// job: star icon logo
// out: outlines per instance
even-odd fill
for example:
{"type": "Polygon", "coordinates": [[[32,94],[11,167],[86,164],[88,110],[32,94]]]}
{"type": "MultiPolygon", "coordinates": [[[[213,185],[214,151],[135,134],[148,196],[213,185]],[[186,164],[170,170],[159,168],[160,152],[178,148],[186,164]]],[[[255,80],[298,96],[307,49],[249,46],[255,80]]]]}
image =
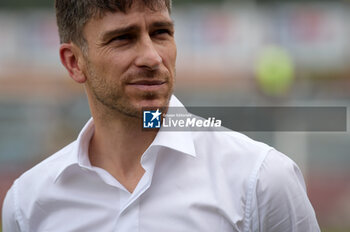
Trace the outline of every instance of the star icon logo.
{"type": "Polygon", "coordinates": [[[161,111],[160,113],[158,108],[157,111],[153,113],[151,113],[153,116],[151,120],[152,121],[156,119],[159,121],[159,116],[161,115],[161,111]]]}
{"type": "Polygon", "coordinates": [[[143,111],[143,128],[147,128],[145,129],[152,128],[160,128],[161,126],[161,117],[160,117],[162,114],[159,109],[155,110],[147,110],[143,111]]]}

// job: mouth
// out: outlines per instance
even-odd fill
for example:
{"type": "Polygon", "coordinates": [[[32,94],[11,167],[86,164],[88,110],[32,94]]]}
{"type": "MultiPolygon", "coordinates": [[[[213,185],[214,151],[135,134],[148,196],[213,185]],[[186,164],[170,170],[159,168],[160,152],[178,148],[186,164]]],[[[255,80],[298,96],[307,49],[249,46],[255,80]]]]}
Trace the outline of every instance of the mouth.
{"type": "Polygon", "coordinates": [[[167,83],[166,81],[158,80],[140,80],[138,81],[133,82],[126,84],[129,86],[133,88],[134,88],[145,91],[155,91],[160,89],[164,87],[167,83]]]}

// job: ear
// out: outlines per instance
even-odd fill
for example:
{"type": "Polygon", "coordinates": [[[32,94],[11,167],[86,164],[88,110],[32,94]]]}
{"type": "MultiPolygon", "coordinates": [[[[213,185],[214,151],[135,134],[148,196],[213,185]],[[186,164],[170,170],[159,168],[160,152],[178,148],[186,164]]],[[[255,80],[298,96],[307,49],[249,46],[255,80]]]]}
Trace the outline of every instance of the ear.
{"type": "Polygon", "coordinates": [[[83,70],[84,64],[83,56],[81,51],[76,45],[71,42],[72,43],[64,43],[60,45],[59,53],[60,55],[61,62],[67,70],[72,79],[78,83],[83,83],[86,81],[86,77],[83,70]]]}

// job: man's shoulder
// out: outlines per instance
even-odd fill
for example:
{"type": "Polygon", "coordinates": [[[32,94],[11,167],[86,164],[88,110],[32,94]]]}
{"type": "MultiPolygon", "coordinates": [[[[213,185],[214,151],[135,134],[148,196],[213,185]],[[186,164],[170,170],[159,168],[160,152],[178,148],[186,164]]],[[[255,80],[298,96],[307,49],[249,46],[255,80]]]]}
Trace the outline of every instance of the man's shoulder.
{"type": "Polygon", "coordinates": [[[42,161],[30,169],[25,172],[16,180],[20,188],[22,186],[34,185],[38,186],[41,185],[45,185],[51,182],[53,182],[59,171],[67,165],[67,161],[71,159],[74,154],[74,149],[77,141],[74,141],[42,161]]]}
{"type": "Polygon", "coordinates": [[[196,132],[194,132],[194,142],[197,155],[199,157],[206,163],[214,166],[215,167],[221,167],[221,170],[227,175],[237,179],[238,176],[242,177],[242,181],[249,177],[254,171],[259,168],[266,157],[271,150],[274,150],[274,148],[262,142],[256,141],[241,133],[227,130],[227,131],[196,132]]]}
{"type": "Polygon", "coordinates": [[[222,130],[203,132],[198,132],[194,133],[194,141],[197,146],[195,147],[205,147],[206,150],[214,151],[218,154],[226,154],[234,156],[239,156],[243,155],[246,159],[252,156],[264,154],[273,149],[274,148],[262,142],[257,141],[253,139],[242,133],[230,130],[226,130],[222,130]]]}

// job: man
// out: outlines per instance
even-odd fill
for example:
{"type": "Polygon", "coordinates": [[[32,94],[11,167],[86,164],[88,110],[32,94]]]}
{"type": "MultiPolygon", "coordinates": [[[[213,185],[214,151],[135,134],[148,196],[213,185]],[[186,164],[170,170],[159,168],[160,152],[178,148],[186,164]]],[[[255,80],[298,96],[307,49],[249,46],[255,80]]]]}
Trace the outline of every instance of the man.
{"type": "Polygon", "coordinates": [[[61,40],[60,53],[61,61],[73,79],[78,83],[84,84],[89,102],[92,118],[82,130],[77,140],[31,169],[16,180],[7,194],[3,208],[3,232],[29,231],[86,232],[107,232],[111,231],[126,232],[140,231],[145,232],[198,232],[259,231],[277,232],[296,231],[319,231],[313,209],[307,197],[302,175],[296,165],[288,158],[267,145],[254,141],[241,134],[233,132],[172,132],[159,130],[141,131],[142,108],[160,108],[166,111],[170,107],[183,105],[172,95],[175,72],[176,48],[174,40],[174,27],[170,16],[171,2],[167,0],[104,1],[100,0],[56,0],[57,19],[61,40]]]}

